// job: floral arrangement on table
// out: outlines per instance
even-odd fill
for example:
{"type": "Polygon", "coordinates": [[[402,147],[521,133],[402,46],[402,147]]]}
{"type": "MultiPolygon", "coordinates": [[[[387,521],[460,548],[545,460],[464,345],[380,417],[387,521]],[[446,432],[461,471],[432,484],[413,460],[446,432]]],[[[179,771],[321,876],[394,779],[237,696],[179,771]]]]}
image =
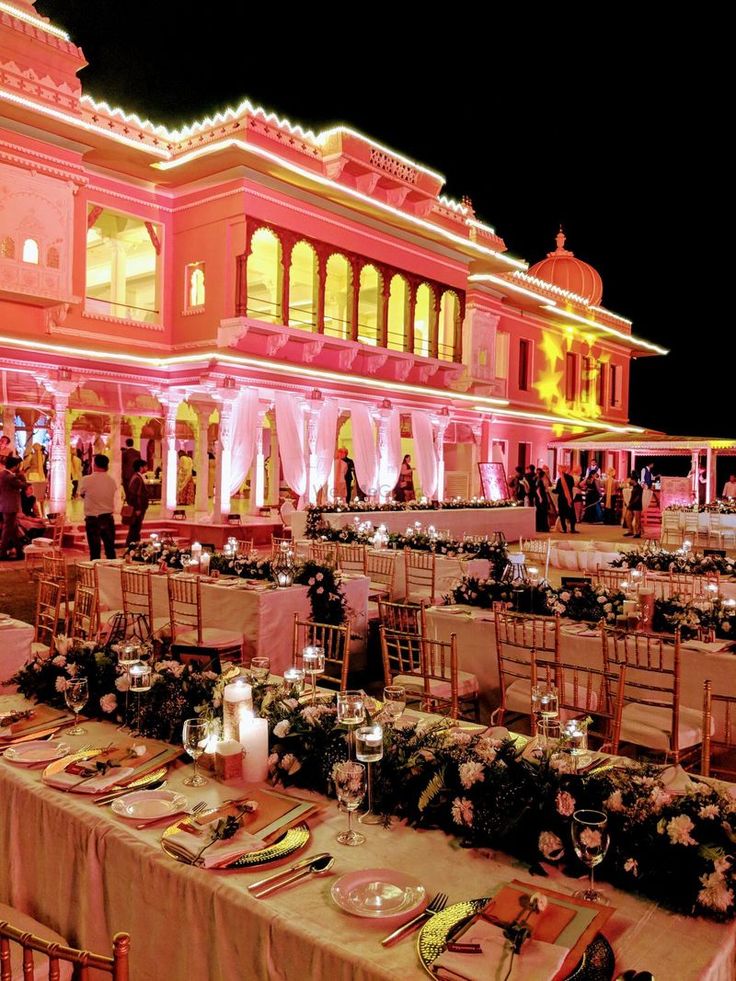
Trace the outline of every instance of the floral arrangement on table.
{"type": "Polygon", "coordinates": [[[516,500],[510,499],[494,501],[482,498],[463,499],[457,498],[440,502],[422,498],[414,501],[400,502],[391,500],[381,504],[358,500],[322,505],[306,505],[306,537],[314,537],[325,523],[322,519],[323,514],[347,513],[400,512],[434,511],[443,510],[506,508],[520,506],[516,500]]]}
{"type": "MultiPolygon", "coordinates": [[[[447,720],[406,722],[384,726],[384,757],[374,768],[374,807],[385,815],[404,818],[417,827],[439,828],[462,839],[463,846],[500,849],[530,864],[534,873],[546,874],[543,863],[559,864],[576,874],[583,872],[574,857],[570,833],[571,814],[578,808],[604,809],[608,814],[611,846],[600,869],[602,876],[625,890],[641,892],[674,911],[724,920],[734,917],[736,824],[736,799],[700,781],[686,795],[670,796],[652,767],[636,765],[580,775],[556,769],[546,756],[536,763],[521,756],[512,740],[494,738],[492,730],[462,730],[447,720]]],[[[347,757],[345,730],[337,723],[334,701],[303,705],[288,688],[269,689],[260,701],[260,713],[268,718],[273,738],[269,765],[272,781],[332,794],[330,773],[335,762],[347,757]]]]}
{"type": "Polygon", "coordinates": [[[512,587],[511,582],[495,579],[481,579],[474,577],[464,577],[446,598],[451,604],[461,604],[489,609],[496,602],[510,603],[514,612],[531,613],[542,615],[557,615],[578,621],[596,624],[603,618],[610,622],[615,622],[616,615],[623,615],[623,604],[627,597],[622,592],[588,584],[557,589],[546,585],[535,586],[528,584],[520,588],[512,587]]]}
{"type": "Polygon", "coordinates": [[[729,514],[736,514],[736,500],[729,498],[715,500],[707,504],[681,505],[670,505],[664,510],[674,512],[708,513],[729,514]]]}
{"type": "Polygon", "coordinates": [[[697,599],[687,602],[674,598],[655,600],[652,629],[658,632],[672,632],[679,627],[684,640],[711,634],[719,639],[730,640],[736,639],[736,608],[733,603],[725,602],[720,599],[697,599]]]}
{"type": "Polygon", "coordinates": [[[662,548],[634,548],[623,553],[611,562],[611,566],[617,568],[635,568],[642,565],[651,572],[671,572],[696,575],[702,575],[718,573],[725,576],[736,576],[736,563],[733,559],[716,555],[707,555],[683,549],[672,551],[662,548]]]}
{"type": "Polygon", "coordinates": [[[127,561],[159,565],[163,562],[168,567],[172,569],[182,569],[181,559],[183,554],[189,554],[187,550],[181,550],[172,537],[163,537],[134,543],[126,549],[125,557],[127,561]]]}

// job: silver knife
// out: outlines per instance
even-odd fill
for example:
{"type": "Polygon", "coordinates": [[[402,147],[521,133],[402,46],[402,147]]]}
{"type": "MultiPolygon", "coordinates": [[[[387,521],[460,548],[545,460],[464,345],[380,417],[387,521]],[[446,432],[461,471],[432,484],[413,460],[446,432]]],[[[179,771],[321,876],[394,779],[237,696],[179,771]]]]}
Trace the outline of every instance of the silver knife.
{"type": "Polygon", "coordinates": [[[412,932],[422,923],[430,918],[434,915],[434,911],[425,909],[425,910],[401,926],[381,941],[381,944],[385,947],[391,946],[407,935],[412,932]]]}
{"type": "Polygon", "coordinates": [[[252,892],[258,890],[263,886],[282,877],[307,866],[319,859],[327,857],[327,853],[318,853],[318,854],[310,856],[299,861],[290,866],[286,867],[275,873],[249,885],[247,890],[252,892]]]}

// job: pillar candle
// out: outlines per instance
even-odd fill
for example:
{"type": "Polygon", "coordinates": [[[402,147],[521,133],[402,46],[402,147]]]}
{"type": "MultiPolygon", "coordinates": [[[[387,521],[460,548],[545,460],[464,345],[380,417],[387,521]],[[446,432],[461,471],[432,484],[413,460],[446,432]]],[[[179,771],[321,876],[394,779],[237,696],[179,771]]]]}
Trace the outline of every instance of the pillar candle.
{"type": "Polygon", "coordinates": [[[243,778],[246,783],[261,783],[267,779],[268,771],[268,724],[266,719],[260,718],[243,718],[240,725],[239,740],[244,752],[243,759],[243,778]]]}
{"type": "Polygon", "coordinates": [[[243,748],[239,740],[224,740],[216,742],[215,773],[218,780],[241,780],[243,775],[243,748]]]}
{"type": "Polygon", "coordinates": [[[252,711],[252,687],[241,678],[225,686],[223,693],[223,739],[230,740],[238,738],[242,710],[252,711]]]}
{"type": "Polygon", "coordinates": [[[207,552],[203,552],[200,557],[200,573],[205,575],[209,574],[210,564],[210,554],[207,552]]]}

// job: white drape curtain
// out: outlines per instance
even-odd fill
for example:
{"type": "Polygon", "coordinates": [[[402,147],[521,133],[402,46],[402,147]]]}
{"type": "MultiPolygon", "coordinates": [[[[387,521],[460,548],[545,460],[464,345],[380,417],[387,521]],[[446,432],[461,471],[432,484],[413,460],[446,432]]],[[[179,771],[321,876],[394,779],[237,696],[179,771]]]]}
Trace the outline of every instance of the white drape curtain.
{"type": "Polygon", "coordinates": [[[357,482],[365,495],[372,496],[378,493],[377,457],[373,423],[367,406],[357,404],[351,407],[352,434],[353,444],[353,455],[357,482]]]}
{"type": "Polygon", "coordinates": [[[278,442],[284,477],[290,489],[302,499],[307,489],[307,469],[305,457],[303,413],[298,398],[294,393],[284,392],[275,392],[275,410],[278,442]]]}
{"type": "Polygon", "coordinates": [[[380,491],[382,500],[389,498],[398,481],[402,455],[401,451],[400,412],[394,408],[386,420],[386,443],[383,458],[379,461],[380,475],[380,491]]]}
{"type": "Polygon", "coordinates": [[[334,461],[337,433],[338,407],[336,401],[328,400],[323,403],[320,411],[317,444],[317,459],[316,468],[313,478],[314,483],[313,490],[313,500],[317,501],[317,494],[327,481],[334,461]]]}
{"type": "Polygon", "coordinates": [[[256,430],[258,423],[258,394],[256,390],[244,390],[239,396],[233,408],[232,425],[232,442],[229,496],[236,494],[242,485],[250,469],[255,451],[256,439],[256,430]]]}
{"type": "Polygon", "coordinates": [[[412,412],[412,425],[413,443],[422,494],[431,500],[435,497],[437,489],[437,461],[431,417],[425,412],[417,410],[412,412]]]}

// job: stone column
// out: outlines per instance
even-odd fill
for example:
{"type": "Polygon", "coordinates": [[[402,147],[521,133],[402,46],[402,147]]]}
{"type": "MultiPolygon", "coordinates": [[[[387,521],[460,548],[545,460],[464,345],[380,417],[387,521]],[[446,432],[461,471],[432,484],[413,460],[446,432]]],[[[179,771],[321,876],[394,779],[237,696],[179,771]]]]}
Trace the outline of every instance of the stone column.
{"type": "Polygon", "coordinates": [[[308,504],[316,504],[319,487],[316,486],[318,474],[318,458],[317,454],[318,446],[319,421],[321,409],[323,404],[321,394],[315,390],[312,398],[307,400],[306,426],[307,444],[307,480],[306,499],[308,504]]]}
{"type": "Polygon", "coordinates": [[[374,417],[376,421],[377,433],[377,478],[379,499],[380,503],[385,503],[388,499],[392,489],[387,478],[386,472],[388,457],[388,420],[392,411],[390,403],[378,410],[374,417]]]}
{"type": "Polygon", "coordinates": [[[58,381],[47,385],[53,397],[53,419],[51,425],[51,441],[49,462],[50,480],[50,508],[52,513],[65,513],[70,486],[69,479],[69,432],[67,411],[70,395],[77,388],[77,383],[72,381],[58,381]]]}
{"type": "Polygon", "coordinates": [[[230,488],[232,464],[232,411],[233,403],[239,393],[233,388],[219,389],[215,396],[219,402],[219,416],[215,483],[213,517],[213,522],[220,523],[225,522],[230,511],[230,488]]]}
{"type": "Polygon", "coordinates": [[[141,450],[141,437],[144,421],[139,417],[127,417],[131,432],[131,437],[134,442],[134,448],[141,450]]]}
{"type": "Polygon", "coordinates": [[[196,413],[198,425],[196,446],[195,467],[197,475],[196,482],[195,516],[198,521],[209,515],[209,496],[208,492],[209,472],[208,440],[209,420],[214,406],[208,404],[194,403],[192,407],[196,413]]]}
{"type": "Polygon", "coordinates": [[[444,449],[444,439],[450,420],[449,416],[443,413],[439,417],[437,421],[438,426],[435,444],[436,457],[437,461],[437,486],[435,494],[436,500],[443,501],[445,493],[445,472],[444,449]]]}
{"type": "Polygon", "coordinates": [[[170,398],[162,397],[161,402],[163,412],[162,441],[162,516],[171,517],[173,511],[176,507],[177,499],[177,474],[176,429],[177,414],[180,401],[179,396],[171,396],[170,398]]]}
{"type": "Polygon", "coordinates": [[[254,514],[265,504],[265,468],[264,445],[264,423],[267,409],[265,407],[258,410],[257,417],[256,435],[254,461],[251,479],[250,510],[254,514]]]}
{"type": "Polygon", "coordinates": [[[710,503],[717,497],[716,482],[716,461],[717,455],[712,448],[707,447],[706,452],[706,503],[710,503]]]}
{"type": "Polygon", "coordinates": [[[473,441],[471,447],[471,470],[468,488],[470,496],[482,496],[482,488],[480,485],[480,475],[478,466],[479,462],[487,462],[480,460],[480,455],[482,443],[482,422],[471,426],[473,441]]]}
{"type": "Polygon", "coordinates": [[[121,424],[122,418],[120,414],[111,414],[110,419],[110,437],[108,448],[110,462],[109,472],[117,485],[115,514],[120,511],[121,503],[124,499],[124,492],[122,486],[122,463],[121,424]]]}
{"type": "Polygon", "coordinates": [[[268,459],[268,498],[266,502],[267,505],[278,505],[280,493],[280,463],[278,443],[278,435],[275,416],[275,411],[269,410],[268,414],[270,429],[270,455],[268,459]]]}

